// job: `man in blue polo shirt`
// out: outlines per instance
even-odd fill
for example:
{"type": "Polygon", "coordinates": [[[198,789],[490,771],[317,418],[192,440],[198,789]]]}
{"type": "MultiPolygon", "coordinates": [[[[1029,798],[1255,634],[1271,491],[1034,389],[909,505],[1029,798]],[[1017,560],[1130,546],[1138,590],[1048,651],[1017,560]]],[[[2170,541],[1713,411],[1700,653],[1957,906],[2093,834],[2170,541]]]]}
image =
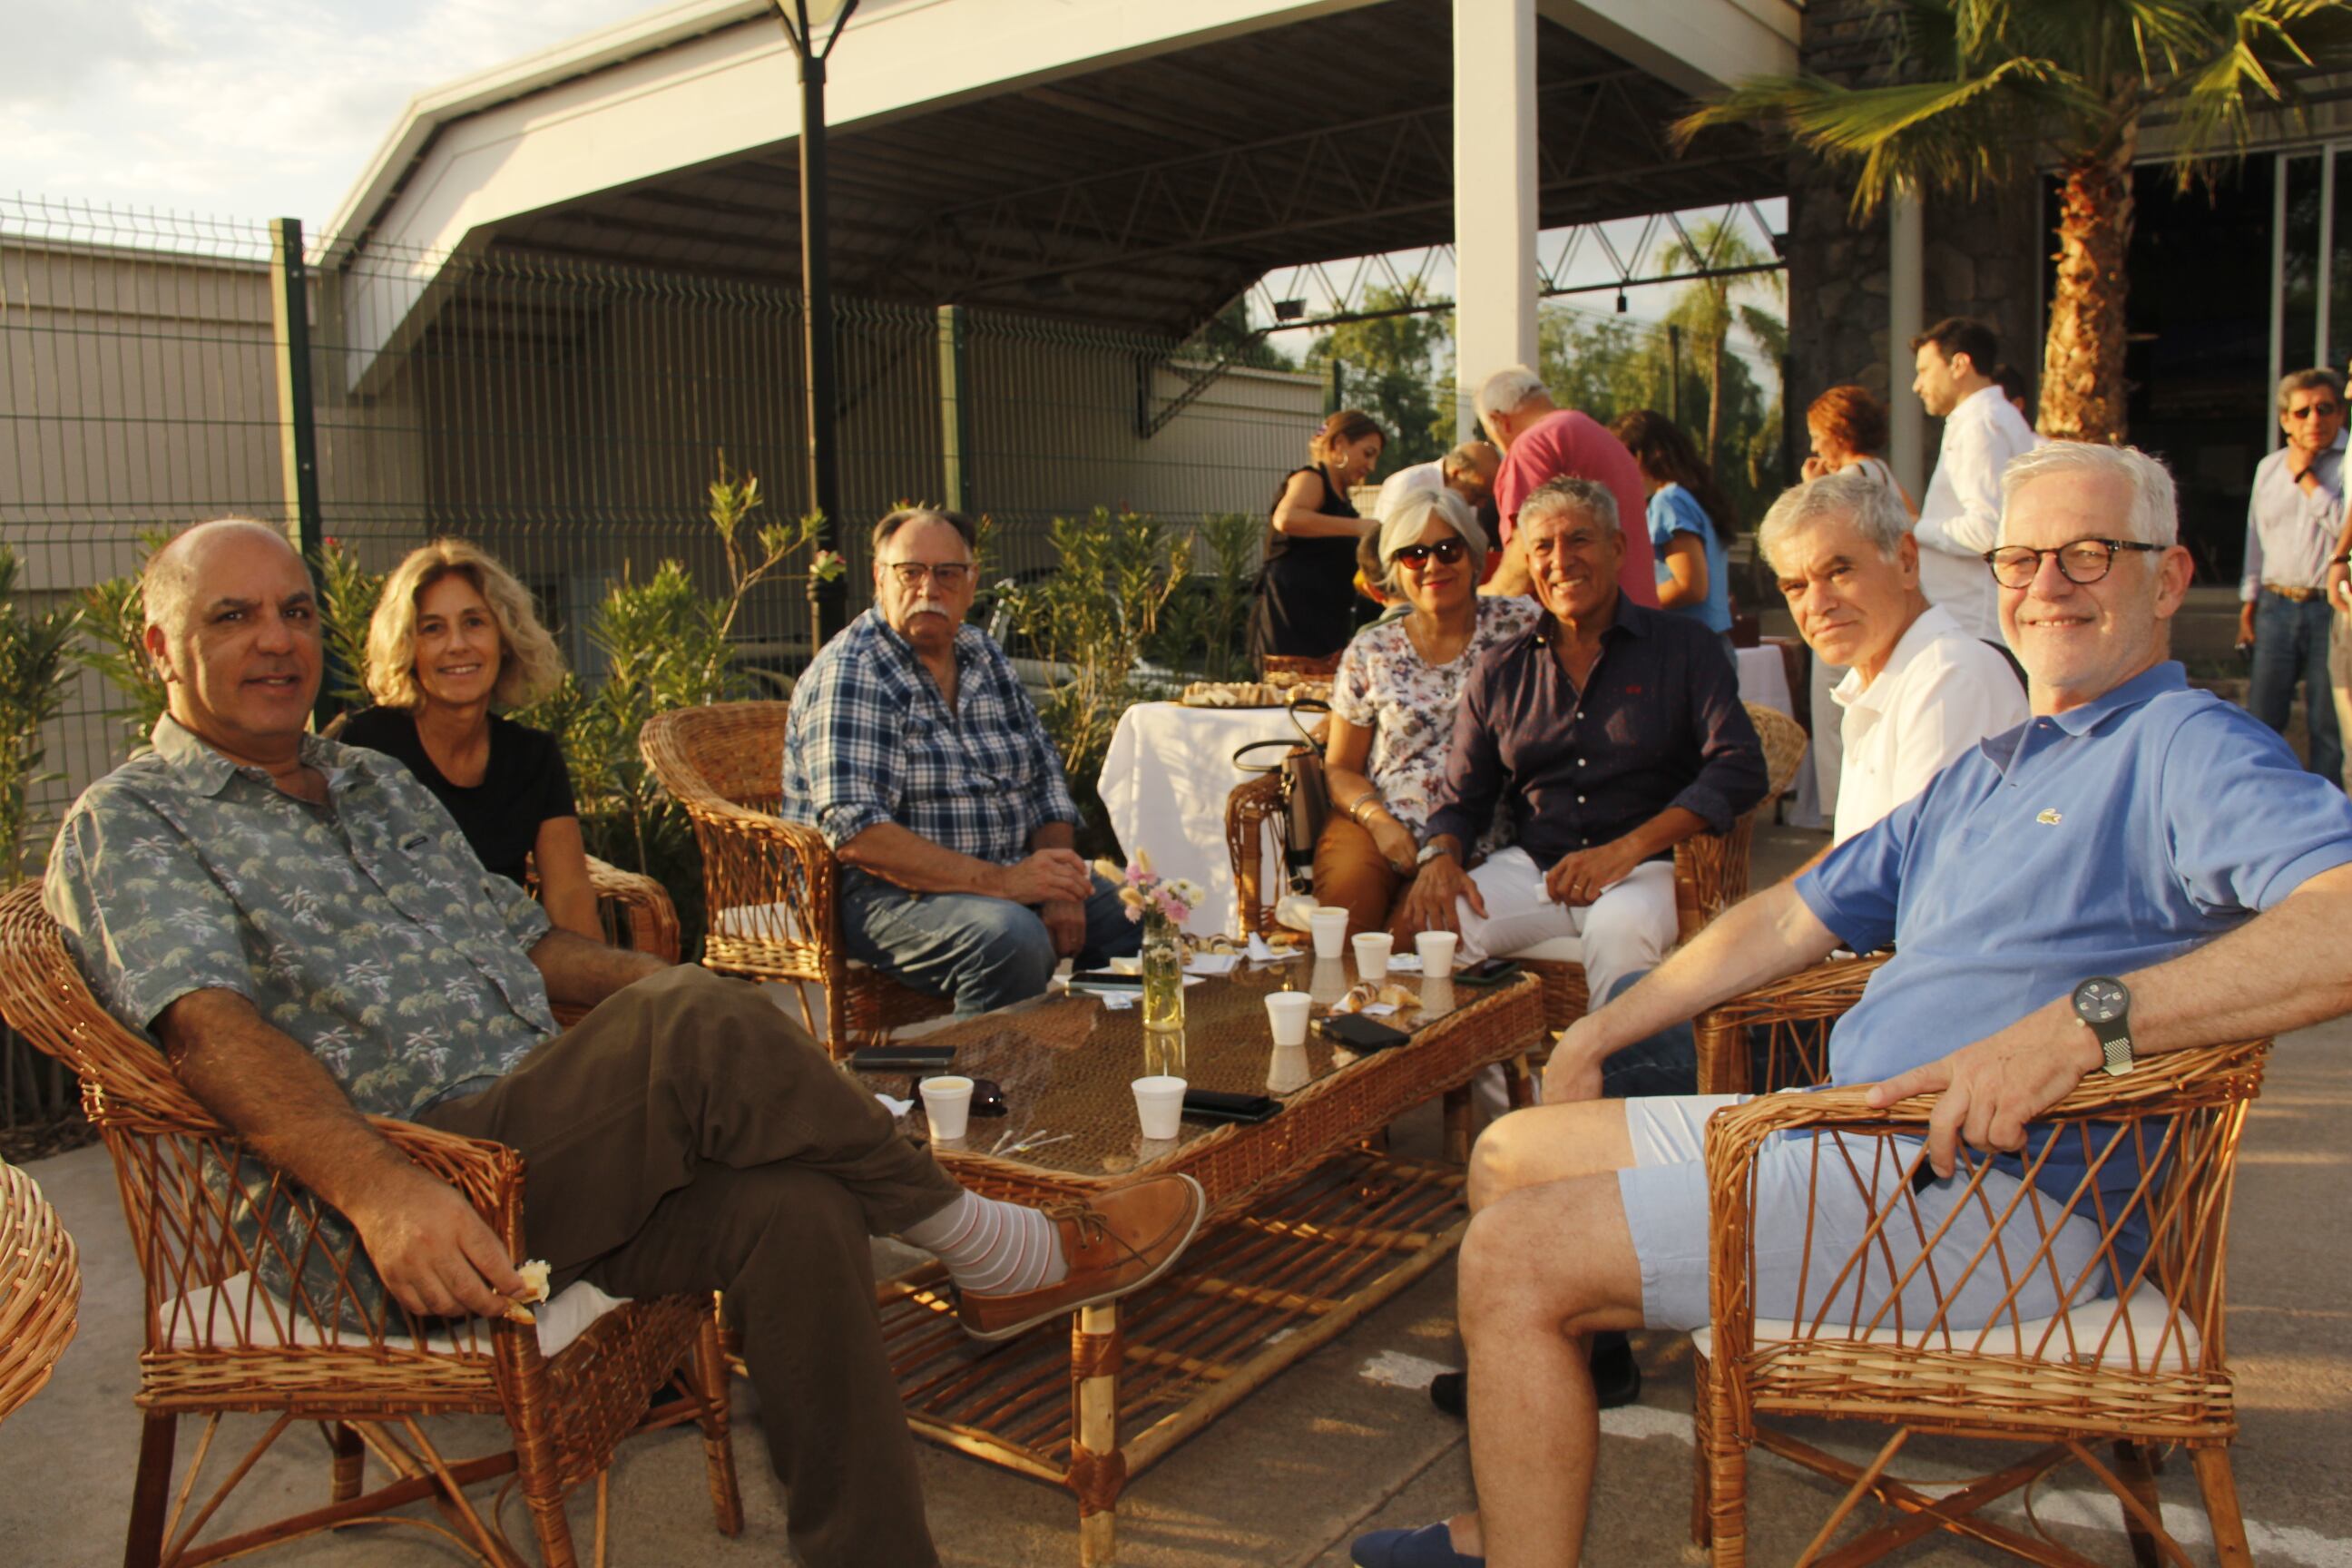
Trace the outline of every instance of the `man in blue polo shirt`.
{"type": "MultiPolygon", "coordinates": [[[[2033,1121],[2104,1061],[2100,1037],[2074,1006],[2084,981],[2115,976],[2137,1057],[2296,1028],[2352,1008],[2352,805],[2244,711],[2189,688],[2168,636],[2192,574],[2163,465],[2137,451],[2061,442],[2019,456],[2005,470],[2000,545],[1990,554],[2004,634],[2030,673],[2032,719],[1960,756],[1920,794],[1805,873],[1733,909],[1643,982],[1568,1032],[1547,1069],[1546,1104],[1496,1122],[1475,1151],[1460,1286],[1479,1512],[1416,1531],[1382,1531],[1355,1544],[1362,1568],[1458,1568],[1486,1561],[1556,1563],[1583,1534],[1599,1432],[1581,1342],[1594,1331],[1707,1321],[1707,1190],[1701,1128],[1722,1097],[1599,1100],[1601,1063],[1622,1047],[1844,947],[1897,949],[1831,1038],[1831,1081],[1869,1086],[1873,1104],[1935,1094],[1925,1157],[1939,1179],[1954,1173],[1958,1141],[2000,1153],[1977,1203],[1958,1180],[1926,1183],[1917,1205],[1937,1256],[1964,1264],[1985,1237],[1987,1215],[2058,1209],[2085,1173],[2079,1151],[2053,1150],[2032,1179],[2053,1201],[2023,1202],[2019,1151],[2039,1152],[2033,1121]]],[[[1808,1141],[1783,1137],[1758,1157],[1756,1314],[1786,1317],[1805,1268],[1835,1269],[1861,1243],[1871,1204],[1808,1211],[1808,1141]]],[[[2078,1215],[2047,1236],[2048,1261],[2015,1296],[2019,1317],[2042,1315],[2100,1254],[2097,1223],[2078,1215]]],[[[2014,1282],[1972,1269],[1948,1321],[1956,1330],[1982,1326],[2014,1282]]],[[[2139,1171],[2116,1153],[2095,1177],[2103,1192],[2131,1191],[2139,1171]]],[[[1903,1237],[1880,1237],[1900,1278],[1903,1237]]],[[[1874,1307],[1888,1291],[1885,1278],[1862,1284],[1874,1307]]]]}

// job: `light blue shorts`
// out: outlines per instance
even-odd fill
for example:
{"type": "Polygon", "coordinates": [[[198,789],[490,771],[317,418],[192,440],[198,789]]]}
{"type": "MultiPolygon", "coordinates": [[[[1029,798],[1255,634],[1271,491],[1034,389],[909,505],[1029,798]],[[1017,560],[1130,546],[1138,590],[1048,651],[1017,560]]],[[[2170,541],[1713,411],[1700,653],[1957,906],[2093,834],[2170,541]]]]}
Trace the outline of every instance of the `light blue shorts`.
{"type": "MultiPolygon", "coordinates": [[[[1757,1318],[1784,1320],[1801,1316],[1832,1326],[1877,1319],[1901,1279],[1900,1304],[1879,1320],[1883,1327],[1922,1327],[1933,1318],[1939,1297],[1951,1302],[1943,1322],[1954,1330],[1975,1330],[1994,1319],[2048,1317],[2063,1298],[2076,1304],[2112,1287],[2080,1283],[2098,1253],[2099,1226],[2086,1214],[2064,1219],[2044,1258],[2037,1213],[2054,1213],[2056,1202],[2030,1194],[2011,1212],[2023,1184],[2004,1171],[1992,1171],[1972,1197],[1963,1171],[1905,1201],[1908,1170],[1917,1162],[1922,1140],[1772,1135],[1755,1160],[1754,1300],[1757,1318]],[[1893,1210],[1861,1266],[1849,1267],[1878,1212],[1893,1210]],[[2002,1244],[1969,1265],[1998,1224],[2002,1244]],[[2026,1280],[2010,1307],[2002,1304],[2021,1277],[2026,1280]],[[1929,1260],[1915,1270],[1910,1266],[1932,1244],[1929,1260]]],[[[1621,1198],[1640,1266],[1645,1325],[1689,1331],[1710,1321],[1707,1177],[1703,1159],[1704,1126],[1709,1115],[1747,1097],[1698,1095],[1638,1098],[1622,1100],[1636,1164],[1619,1173],[1621,1198]]]]}

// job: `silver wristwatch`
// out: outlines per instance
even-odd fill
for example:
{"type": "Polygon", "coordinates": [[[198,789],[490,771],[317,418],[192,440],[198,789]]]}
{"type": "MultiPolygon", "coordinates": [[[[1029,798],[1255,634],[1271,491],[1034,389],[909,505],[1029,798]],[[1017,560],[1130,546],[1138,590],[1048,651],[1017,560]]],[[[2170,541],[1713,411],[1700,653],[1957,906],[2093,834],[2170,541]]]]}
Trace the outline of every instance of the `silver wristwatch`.
{"type": "Polygon", "coordinates": [[[1427,865],[1431,860],[1444,855],[1451,855],[1454,851],[1436,841],[1423,846],[1420,849],[1415,861],[1416,868],[1427,865]]]}

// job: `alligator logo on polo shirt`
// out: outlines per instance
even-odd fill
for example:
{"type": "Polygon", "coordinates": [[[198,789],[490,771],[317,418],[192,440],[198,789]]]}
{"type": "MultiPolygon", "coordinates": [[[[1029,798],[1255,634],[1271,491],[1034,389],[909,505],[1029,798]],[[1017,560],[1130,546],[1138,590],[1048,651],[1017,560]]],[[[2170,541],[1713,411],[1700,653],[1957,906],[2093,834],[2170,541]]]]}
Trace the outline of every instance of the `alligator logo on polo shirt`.
{"type": "Polygon", "coordinates": [[[2038,814],[2036,820],[2039,824],[2046,826],[2059,826],[2063,820],[2063,814],[2055,808],[2046,808],[2038,814]]]}

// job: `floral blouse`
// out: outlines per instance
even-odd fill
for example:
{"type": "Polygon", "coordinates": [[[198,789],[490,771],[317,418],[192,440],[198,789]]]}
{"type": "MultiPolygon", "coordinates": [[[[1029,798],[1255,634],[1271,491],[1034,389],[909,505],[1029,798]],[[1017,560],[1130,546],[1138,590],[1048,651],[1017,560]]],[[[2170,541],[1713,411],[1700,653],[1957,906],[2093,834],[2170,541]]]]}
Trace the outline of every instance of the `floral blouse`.
{"type": "Polygon", "coordinates": [[[1360,632],[1344,651],[1334,682],[1331,710],[1339,720],[1374,733],[1365,773],[1381,793],[1387,809],[1419,837],[1437,807],[1461,690],[1469,673],[1490,649],[1528,631],[1543,613],[1528,598],[1479,596],[1476,626],[1465,651],[1447,664],[1433,667],[1421,657],[1406,634],[1403,616],[1360,632]]]}

